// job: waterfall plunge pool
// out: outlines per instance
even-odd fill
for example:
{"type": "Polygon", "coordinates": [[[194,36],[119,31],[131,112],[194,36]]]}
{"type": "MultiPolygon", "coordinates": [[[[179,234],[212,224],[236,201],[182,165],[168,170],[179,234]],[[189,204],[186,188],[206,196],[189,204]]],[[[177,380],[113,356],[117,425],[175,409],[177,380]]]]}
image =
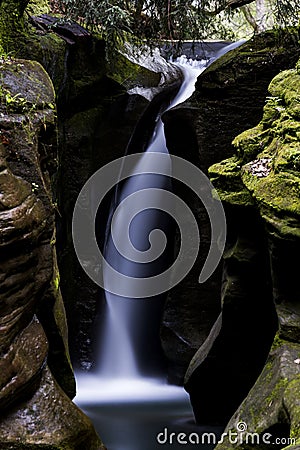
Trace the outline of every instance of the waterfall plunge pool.
{"type": "Polygon", "coordinates": [[[101,380],[95,375],[76,375],[78,390],[76,401],[77,405],[89,416],[101,438],[109,450],[155,450],[164,448],[178,450],[184,448],[190,450],[200,446],[203,450],[212,450],[215,446],[222,433],[223,428],[196,425],[188,395],[183,388],[166,384],[163,379],[151,378],[124,379],[118,378],[112,380],[106,379],[101,380]]]}

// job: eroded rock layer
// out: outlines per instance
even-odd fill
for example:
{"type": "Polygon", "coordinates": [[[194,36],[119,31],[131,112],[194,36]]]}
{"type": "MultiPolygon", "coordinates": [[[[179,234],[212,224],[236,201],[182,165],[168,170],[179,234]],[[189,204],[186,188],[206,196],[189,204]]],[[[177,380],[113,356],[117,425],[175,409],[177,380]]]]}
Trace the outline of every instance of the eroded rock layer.
{"type": "MultiPolygon", "coordinates": [[[[264,236],[265,244],[258,247],[262,254],[259,260],[268,259],[271,263],[265,265],[265,273],[257,261],[255,266],[259,273],[249,279],[253,286],[246,291],[250,296],[248,302],[249,310],[245,317],[238,312],[248,296],[229,295],[238,289],[241,277],[236,267],[229,265],[229,259],[238,253],[230,244],[225,255],[225,265],[223,291],[222,324],[215,333],[211,334],[202,348],[195,355],[186,377],[186,386],[190,393],[199,419],[203,418],[207,407],[211,414],[215,410],[214,417],[221,421],[233,414],[226,429],[227,436],[217,449],[246,449],[257,448],[257,441],[244,442],[243,435],[235,444],[230,441],[230,433],[237,432],[237,423],[244,422],[247,426],[247,432],[259,434],[261,444],[259,448],[265,448],[262,437],[270,434],[273,444],[277,442],[277,448],[298,449],[300,441],[299,425],[300,419],[299,399],[300,355],[299,324],[300,299],[298,282],[299,270],[298,260],[300,248],[300,187],[299,166],[300,152],[299,141],[300,133],[299,108],[300,76],[298,63],[296,68],[281,72],[271,81],[262,119],[258,125],[236,137],[233,142],[235,153],[232,157],[214,165],[209,170],[210,176],[230,216],[229,231],[243,223],[248,211],[248,225],[244,224],[238,236],[238,242],[244,233],[246,239],[253,242],[259,236],[264,236]],[[243,372],[237,371],[238,362],[244,361],[250,372],[258,357],[243,345],[243,333],[249,343],[261,334],[257,344],[266,345],[271,336],[272,306],[267,304],[271,295],[277,315],[278,329],[265,364],[249,394],[244,392],[245,401],[236,391],[241,384],[243,372]],[[244,327],[233,339],[225,340],[229,335],[228,330],[237,330],[241,323],[244,327]],[[257,234],[253,219],[257,215],[264,227],[257,234]],[[208,391],[206,380],[210,382],[213,375],[216,384],[208,391]],[[241,404],[234,414],[232,399],[241,404]],[[203,354],[205,347],[207,359],[203,361],[203,354]],[[232,354],[237,358],[231,362],[232,354]],[[240,353],[236,353],[237,346],[240,353]]],[[[243,254],[248,260],[251,256],[251,248],[243,254]]],[[[245,277],[250,277],[248,269],[245,277]]]]}
{"type": "Polygon", "coordinates": [[[74,396],[75,386],[68,351],[65,313],[59,290],[59,277],[56,264],[54,219],[55,205],[53,200],[51,179],[56,169],[55,95],[51,81],[41,65],[33,61],[5,59],[0,61],[1,76],[0,85],[0,278],[0,404],[1,411],[0,430],[0,448],[5,449],[77,449],[96,450],[103,448],[89,420],[74,405],[69,398],[74,396]]]}
{"type": "MultiPolygon", "coordinates": [[[[198,79],[195,92],[191,98],[183,104],[167,112],[164,116],[167,144],[170,152],[186,158],[197,165],[206,173],[211,165],[230,157],[236,152],[230,142],[243,131],[255,126],[261,120],[269,83],[276,74],[283,70],[294,67],[299,57],[298,30],[291,31],[279,33],[271,31],[255,37],[213,63],[198,79]]],[[[221,266],[205,284],[199,285],[197,280],[207,254],[210,243],[210,224],[203,206],[180,186],[175,186],[176,192],[184,198],[199,219],[199,227],[201,235],[201,246],[198,261],[190,273],[170,294],[165,311],[162,330],[162,338],[163,346],[169,362],[171,380],[177,382],[182,381],[186,369],[193,355],[207,337],[214,322],[220,313],[222,273],[221,266]]],[[[242,268],[243,283],[242,291],[246,291],[248,285],[253,292],[253,277],[257,270],[255,260],[250,253],[264,252],[256,234],[253,244],[249,237],[243,236],[239,244],[244,254],[249,245],[249,262],[244,262],[244,267],[253,267],[247,276],[242,268]]],[[[230,245],[235,246],[234,242],[238,239],[238,228],[251,226],[246,213],[244,208],[243,218],[239,214],[228,212],[227,217],[231,224],[235,222],[233,228],[229,227],[230,245]]],[[[256,211],[253,215],[253,225],[256,233],[265,226],[256,211]]],[[[257,284],[256,298],[265,296],[268,282],[264,283],[261,287],[257,284]]],[[[235,195],[232,186],[228,195],[235,195]]],[[[245,191],[237,189],[240,196],[245,191]]],[[[228,277],[233,279],[235,275],[229,273],[228,277]]],[[[270,288],[266,296],[270,297],[271,293],[270,288]]],[[[292,183],[290,175],[287,184],[292,183]]],[[[263,259],[268,265],[268,257],[263,259]]],[[[250,370],[249,376],[254,383],[250,370]]],[[[261,352],[266,356],[265,349],[261,352]]],[[[267,265],[263,270],[268,271],[267,265]]]]}

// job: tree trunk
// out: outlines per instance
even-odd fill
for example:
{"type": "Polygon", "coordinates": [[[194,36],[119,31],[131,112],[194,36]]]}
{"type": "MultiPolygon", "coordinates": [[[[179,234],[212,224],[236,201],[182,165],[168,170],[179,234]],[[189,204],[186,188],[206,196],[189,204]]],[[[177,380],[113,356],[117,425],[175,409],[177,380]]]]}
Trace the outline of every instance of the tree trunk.
{"type": "Polygon", "coordinates": [[[248,6],[244,6],[240,8],[245,18],[249,24],[250,24],[256,34],[258,31],[258,26],[257,22],[255,18],[252,14],[249,7],[248,6]]]}
{"type": "Polygon", "coordinates": [[[266,31],[267,27],[267,21],[268,9],[266,4],[266,0],[256,0],[255,4],[256,8],[255,14],[252,14],[252,13],[249,6],[247,5],[241,7],[241,11],[243,12],[244,16],[247,21],[251,26],[253,29],[255,33],[260,33],[266,31]]]}
{"type": "Polygon", "coordinates": [[[266,31],[267,27],[266,21],[267,15],[267,13],[266,0],[256,0],[256,17],[257,27],[257,31],[260,32],[266,31]]]}

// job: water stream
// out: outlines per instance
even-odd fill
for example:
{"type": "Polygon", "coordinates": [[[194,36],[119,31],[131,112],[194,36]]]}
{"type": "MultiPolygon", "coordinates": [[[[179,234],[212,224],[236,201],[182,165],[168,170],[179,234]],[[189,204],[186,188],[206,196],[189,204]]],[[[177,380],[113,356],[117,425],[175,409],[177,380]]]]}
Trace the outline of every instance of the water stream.
{"type": "MultiPolygon", "coordinates": [[[[159,327],[163,300],[162,296],[134,299],[122,297],[106,292],[106,303],[105,322],[100,331],[99,339],[101,343],[95,372],[85,374],[76,374],[78,392],[75,401],[92,419],[96,428],[109,450],[155,450],[162,447],[177,449],[184,447],[190,449],[195,448],[197,442],[179,443],[174,436],[181,432],[200,435],[211,430],[194,425],[192,411],[187,393],[181,387],[168,385],[165,379],[162,353],[159,340],[159,327]],[[171,431],[175,433],[171,441],[169,435],[171,431]]],[[[164,213],[146,210],[144,214],[137,215],[130,229],[130,239],[135,247],[141,252],[148,251],[150,231],[160,227],[167,234],[170,224],[164,213]]],[[[105,259],[119,271],[130,276],[146,277],[165,266],[168,262],[162,257],[157,268],[157,261],[146,264],[131,262],[117,251],[110,235],[108,235],[105,247],[105,259]]],[[[167,110],[183,102],[192,95],[197,78],[207,65],[207,61],[189,61],[183,56],[176,61],[183,73],[183,84],[167,110]]],[[[118,194],[117,205],[132,193],[148,187],[171,190],[170,177],[151,174],[134,176],[134,173],[121,187],[118,194]]],[[[163,122],[158,118],[154,133],[146,152],[159,152],[168,153],[165,140],[163,122]]],[[[126,211],[121,206],[115,216],[113,225],[115,234],[121,237],[124,254],[129,254],[130,248],[123,236],[126,232],[126,211]]],[[[213,449],[214,445],[203,445],[203,449],[213,449]]],[[[233,47],[226,47],[222,52],[229,51],[233,47]]],[[[220,434],[222,429],[214,429],[213,431],[220,434]]],[[[171,163],[167,170],[171,177],[171,163]]],[[[142,157],[138,165],[145,164],[142,157]]],[[[155,201],[158,206],[160,201],[158,196],[155,201]]]]}

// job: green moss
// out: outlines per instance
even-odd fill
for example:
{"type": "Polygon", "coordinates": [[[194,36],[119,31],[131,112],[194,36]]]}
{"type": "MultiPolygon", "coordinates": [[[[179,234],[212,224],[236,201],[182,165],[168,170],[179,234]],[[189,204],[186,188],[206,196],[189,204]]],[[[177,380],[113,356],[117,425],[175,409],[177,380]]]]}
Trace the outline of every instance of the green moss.
{"type": "Polygon", "coordinates": [[[239,158],[237,156],[233,156],[233,157],[227,159],[213,165],[209,168],[209,173],[211,177],[223,175],[227,177],[231,175],[235,176],[239,175],[241,166],[241,162],[239,158]]]}
{"type": "Polygon", "coordinates": [[[30,0],[30,1],[26,9],[26,12],[30,15],[35,15],[48,14],[50,11],[49,5],[49,1],[47,0],[30,0]]]}
{"type": "Polygon", "coordinates": [[[66,59],[67,43],[54,33],[49,33],[41,35],[34,32],[26,37],[26,45],[22,47],[21,53],[23,58],[37,60],[45,67],[51,78],[56,92],[59,92],[65,80],[66,72],[66,59]]]}
{"type": "Polygon", "coordinates": [[[272,344],[272,347],[271,351],[273,351],[277,349],[279,347],[283,345],[284,345],[285,341],[286,340],[283,340],[280,336],[279,332],[277,332],[275,336],[272,344]]]}
{"type": "Polygon", "coordinates": [[[255,158],[257,154],[261,152],[265,147],[270,139],[268,132],[264,130],[262,124],[260,124],[256,127],[245,131],[238,136],[234,139],[233,144],[235,146],[237,154],[241,161],[244,164],[250,161],[255,158]]]}
{"type": "Polygon", "coordinates": [[[300,144],[298,140],[297,141],[281,145],[277,153],[277,156],[273,166],[275,173],[279,173],[283,171],[291,172],[296,176],[300,171],[300,144]]]}
{"type": "Polygon", "coordinates": [[[60,282],[60,276],[58,270],[54,278],[53,279],[53,283],[56,290],[60,289],[59,288],[60,282]]]}
{"type": "Polygon", "coordinates": [[[300,215],[300,146],[299,142],[300,134],[300,75],[296,69],[281,72],[270,83],[269,89],[271,96],[267,98],[262,121],[255,127],[242,133],[234,139],[233,144],[236,150],[236,156],[215,165],[208,169],[211,179],[221,199],[233,204],[255,204],[261,215],[280,235],[300,237],[299,219],[300,215]],[[256,165],[267,168],[259,172],[256,165]],[[268,157],[268,163],[258,161],[268,157]]]}
{"type": "MultiPolygon", "coordinates": [[[[286,378],[281,378],[276,384],[269,395],[265,398],[264,403],[265,401],[265,406],[266,408],[271,407],[274,401],[278,401],[279,398],[281,398],[288,384],[288,379],[286,378]]],[[[267,377],[266,380],[267,382],[267,377]]]]}
{"type": "Polygon", "coordinates": [[[39,63],[33,61],[9,59],[4,61],[0,61],[0,101],[1,107],[5,112],[20,113],[24,114],[25,112],[30,113],[47,108],[54,109],[55,107],[54,103],[55,95],[53,87],[48,75],[39,63]]]}
{"type": "Polygon", "coordinates": [[[291,426],[290,437],[300,441],[300,375],[296,376],[288,385],[285,392],[284,399],[285,404],[290,412],[291,426]]]}
{"type": "Polygon", "coordinates": [[[287,105],[292,105],[295,101],[299,103],[300,75],[296,69],[289,69],[291,70],[286,70],[279,73],[271,82],[268,89],[272,96],[277,96],[283,99],[287,105]]]}
{"type": "MultiPolygon", "coordinates": [[[[60,289],[60,275],[57,263],[55,245],[52,250],[53,262],[53,272],[51,285],[45,294],[43,299],[44,301],[38,311],[38,317],[41,322],[49,341],[48,365],[56,380],[67,395],[72,399],[75,395],[76,389],[72,366],[68,346],[68,330],[64,305],[60,289]]],[[[55,240],[55,233],[52,239],[55,240]]]]}
{"type": "Polygon", "coordinates": [[[243,170],[242,179],[244,184],[252,194],[259,206],[268,206],[273,210],[283,215],[285,213],[293,215],[300,215],[300,179],[286,173],[277,173],[279,174],[272,173],[268,176],[260,178],[254,176],[247,170],[243,170]]]}
{"type": "Polygon", "coordinates": [[[247,189],[243,185],[240,175],[241,163],[240,159],[236,157],[232,157],[219,163],[215,164],[209,168],[209,175],[212,182],[218,193],[221,200],[230,204],[239,205],[250,206],[254,204],[253,200],[247,189]]]}
{"type": "Polygon", "coordinates": [[[110,59],[108,66],[108,76],[121,85],[125,86],[128,89],[135,86],[139,85],[143,86],[152,87],[158,86],[160,79],[160,74],[152,71],[142,66],[131,61],[121,53],[116,53],[114,57],[110,59]]]}
{"type": "Polygon", "coordinates": [[[300,446],[300,439],[298,439],[298,440],[290,445],[287,445],[289,446],[283,448],[282,450],[298,450],[300,446]]]}
{"type": "Polygon", "coordinates": [[[273,115],[274,119],[278,119],[275,127],[271,124],[275,129],[279,126],[277,133],[278,135],[282,134],[282,130],[285,131],[290,129],[293,130],[291,136],[295,136],[295,131],[299,133],[300,105],[300,98],[299,94],[300,90],[300,75],[296,69],[292,70],[284,71],[277,75],[272,81],[269,86],[269,91],[272,95],[269,99],[264,111],[264,117],[263,122],[267,123],[268,115],[268,111],[274,114],[273,115]]]}
{"type": "Polygon", "coordinates": [[[24,33],[24,25],[22,5],[21,1],[13,0],[2,0],[0,3],[0,56],[7,56],[5,55],[16,53],[19,43],[19,36],[24,33]]]}

